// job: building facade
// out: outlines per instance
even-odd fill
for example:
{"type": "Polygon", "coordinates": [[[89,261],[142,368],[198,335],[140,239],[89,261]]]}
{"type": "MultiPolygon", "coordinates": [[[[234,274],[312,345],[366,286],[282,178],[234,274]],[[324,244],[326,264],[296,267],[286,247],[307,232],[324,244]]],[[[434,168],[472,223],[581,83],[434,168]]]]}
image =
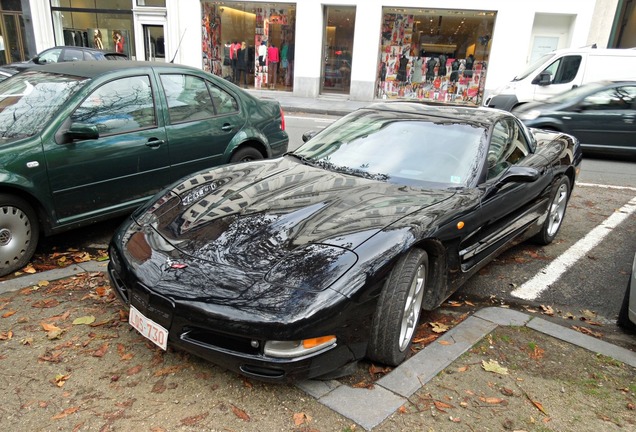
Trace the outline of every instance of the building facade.
{"type": "Polygon", "coordinates": [[[599,47],[636,47],[636,24],[634,0],[538,0],[531,2],[448,0],[332,0],[327,3],[317,0],[289,2],[190,0],[0,0],[0,35],[0,64],[24,60],[47,48],[57,45],[82,45],[123,52],[137,60],[173,61],[204,69],[251,88],[294,92],[296,96],[342,95],[353,100],[410,99],[479,104],[487,93],[508,81],[531,60],[550,50],[595,44],[599,47]]]}

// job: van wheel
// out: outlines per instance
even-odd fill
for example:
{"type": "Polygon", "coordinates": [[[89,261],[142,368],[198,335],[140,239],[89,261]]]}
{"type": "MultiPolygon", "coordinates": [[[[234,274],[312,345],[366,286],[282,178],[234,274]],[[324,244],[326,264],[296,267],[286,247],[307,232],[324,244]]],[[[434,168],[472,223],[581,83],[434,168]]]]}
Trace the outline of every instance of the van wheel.
{"type": "Polygon", "coordinates": [[[35,252],[39,236],[39,226],[35,211],[25,200],[11,195],[4,194],[0,194],[0,276],[4,276],[22,268],[29,262],[35,252]]]}
{"type": "Polygon", "coordinates": [[[247,146],[248,147],[239,148],[232,156],[229,163],[245,162],[263,159],[263,156],[256,148],[247,146]]]}

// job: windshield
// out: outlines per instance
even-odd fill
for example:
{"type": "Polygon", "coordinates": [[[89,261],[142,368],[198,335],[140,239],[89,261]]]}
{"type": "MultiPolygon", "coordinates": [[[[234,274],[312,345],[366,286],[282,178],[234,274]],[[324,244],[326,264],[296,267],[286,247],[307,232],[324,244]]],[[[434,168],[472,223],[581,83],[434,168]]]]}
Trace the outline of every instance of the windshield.
{"type": "Polygon", "coordinates": [[[321,132],[293,153],[303,158],[305,162],[330,170],[372,179],[414,186],[431,187],[467,186],[479,170],[478,155],[481,141],[486,132],[483,128],[447,119],[413,116],[397,113],[376,112],[363,110],[348,115],[321,132]]]}
{"type": "Polygon", "coordinates": [[[558,103],[569,102],[576,99],[580,96],[583,96],[596,91],[604,87],[607,84],[603,82],[597,82],[593,83],[590,83],[577,87],[570,89],[549,98],[544,102],[549,103],[558,103]]]}
{"type": "Polygon", "coordinates": [[[28,71],[0,82],[0,137],[4,140],[18,139],[32,136],[40,132],[58,110],[81,85],[81,79],[76,77],[32,71],[28,71]]]}
{"type": "Polygon", "coordinates": [[[524,79],[531,74],[536,72],[539,67],[543,64],[549,61],[556,54],[550,53],[541,57],[534,62],[529,65],[519,74],[512,81],[519,81],[524,79]]]}

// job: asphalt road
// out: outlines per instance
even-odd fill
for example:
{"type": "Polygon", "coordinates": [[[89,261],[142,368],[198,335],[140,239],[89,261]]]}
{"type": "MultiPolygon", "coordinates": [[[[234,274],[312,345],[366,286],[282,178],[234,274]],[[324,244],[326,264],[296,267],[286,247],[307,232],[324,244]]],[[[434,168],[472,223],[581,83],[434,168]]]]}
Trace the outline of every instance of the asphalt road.
{"type": "MultiPolygon", "coordinates": [[[[583,168],[570,202],[562,230],[554,243],[544,248],[528,243],[516,246],[499,257],[468,282],[453,298],[533,309],[550,308],[562,316],[568,314],[577,319],[590,314],[608,330],[613,327],[629,276],[629,272],[636,247],[636,218],[633,214],[614,226],[605,227],[601,225],[615,214],[625,210],[627,204],[636,197],[636,162],[614,159],[585,157],[583,168]],[[549,288],[535,295],[518,296],[537,275],[543,278],[538,283],[549,288]],[[566,265],[559,261],[564,257],[570,257],[570,263],[566,265]],[[596,231],[591,241],[587,236],[596,231]]],[[[47,254],[72,248],[105,248],[121,218],[45,239],[38,248],[38,253],[47,254]]],[[[302,144],[302,134],[309,130],[320,130],[332,122],[336,117],[309,115],[286,115],[286,122],[290,140],[290,151],[302,144]]]]}

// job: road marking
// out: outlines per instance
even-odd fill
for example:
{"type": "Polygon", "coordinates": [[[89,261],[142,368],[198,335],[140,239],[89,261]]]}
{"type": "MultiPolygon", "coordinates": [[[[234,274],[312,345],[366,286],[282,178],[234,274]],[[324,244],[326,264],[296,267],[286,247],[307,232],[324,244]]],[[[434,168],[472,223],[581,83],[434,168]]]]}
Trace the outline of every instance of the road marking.
{"type": "Polygon", "coordinates": [[[559,279],[564,272],[604,239],[609,233],[632,214],[636,211],[636,196],[625,205],[592,230],[584,237],[574,244],[565,252],[558,257],[531,279],[518,288],[511,292],[512,296],[527,300],[534,300],[553,283],[559,279]]]}
{"type": "Polygon", "coordinates": [[[578,186],[585,187],[595,187],[609,189],[627,190],[636,191],[636,187],[623,186],[609,185],[596,184],[584,183],[578,183],[577,181],[576,185],[578,186]]]}
{"type": "Polygon", "coordinates": [[[332,119],[319,118],[313,117],[295,116],[285,115],[285,119],[294,119],[307,120],[311,120],[317,122],[328,123],[332,123],[336,120],[332,119]]]}

